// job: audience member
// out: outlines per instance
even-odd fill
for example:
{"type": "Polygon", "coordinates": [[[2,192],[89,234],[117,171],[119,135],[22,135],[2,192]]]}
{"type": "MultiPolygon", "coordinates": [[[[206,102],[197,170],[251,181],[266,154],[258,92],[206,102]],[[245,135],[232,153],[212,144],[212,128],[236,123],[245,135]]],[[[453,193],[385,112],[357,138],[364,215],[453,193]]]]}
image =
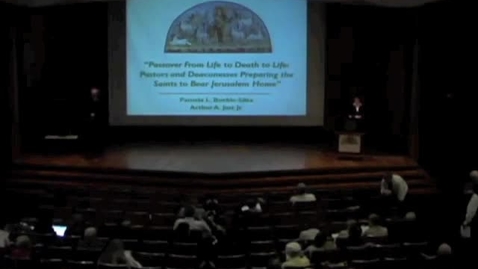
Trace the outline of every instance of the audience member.
{"type": "Polygon", "coordinates": [[[175,223],[174,224],[173,229],[176,230],[181,223],[186,223],[189,225],[189,229],[191,230],[195,230],[203,232],[203,236],[210,236],[211,234],[211,230],[210,228],[204,220],[198,220],[194,218],[196,212],[194,207],[190,206],[186,206],[184,209],[184,217],[182,218],[177,219],[175,223]]]}
{"type": "Polygon", "coordinates": [[[404,217],[400,219],[396,219],[388,223],[388,228],[389,240],[393,242],[423,242],[425,239],[424,232],[420,224],[417,220],[417,216],[416,216],[415,212],[407,212],[404,217]]]}
{"type": "Polygon", "coordinates": [[[308,228],[308,229],[301,231],[299,237],[299,241],[302,242],[310,242],[314,240],[315,240],[315,238],[320,232],[320,230],[316,228],[308,228]]]}
{"type": "Polygon", "coordinates": [[[384,175],[384,176],[381,183],[381,194],[385,196],[389,196],[391,195],[395,197],[399,202],[403,202],[405,199],[408,192],[408,186],[406,182],[400,175],[389,173],[388,173],[384,175]]]}
{"type": "Polygon", "coordinates": [[[478,207],[478,171],[473,171],[470,173],[470,177],[472,181],[473,187],[473,193],[468,203],[466,210],[466,214],[465,219],[463,222],[463,226],[467,227],[471,227],[471,233],[472,239],[475,244],[478,244],[478,218],[476,218],[476,215],[478,207]]]}
{"type": "Polygon", "coordinates": [[[121,234],[121,238],[126,239],[134,239],[136,238],[136,234],[132,229],[132,224],[131,220],[127,219],[122,219],[124,220],[120,220],[117,226],[113,229],[115,234],[121,234]]]}
{"type": "Polygon", "coordinates": [[[83,218],[83,215],[79,213],[74,213],[76,214],[73,214],[71,222],[67,227],[66,231],[65,232],[65,236],[80,236],[84,233],[86,224],[83,218]]]}
{"type": "Polygon", "coordinates": [[[258,199],[249,199],[245,202],[247,203],[241,207],[241,212],[246,213],[251,213],[255,214],[256,213],[262,213],[262,201],[264,201],[260,198],[256,198],[258,199]]]}
{"type": "Polygon", "coordinates": [[[124,250],[124,246],[122,241],[118,239],[115,239],[110,241],[106,248],[99,257],[98,264],[107,265],[124,265],[135,268],[142,268],[140,263],[134,259],[130,251],[124,250]]]}
{"type": "Polygon", "coordinates": [[[10,255],[12,259],[30,259],[32,256],[32,243],[30,238],[26,235],[21,235],[16,238],[16,241],[10,255]]]}
{"type": "Polygon", "coordinates": [[[342,238],[336,242],[342,248],[346,247],[350,247],[363,246],[365,243],[362,236],[362,231],[361,226],[358,223],[352,224],[348,230],[348,237],[344,238],[342,238]]]}
{"type": "Polygon", "coordinates": [[[179,223],[173,233],[173,242],[177,242],[186,243],[194,241],[191,235],[190,231],[190,227],[188,223],[186,222],[181,222],[183,223],[179,223]]]}
{"type": "Polygon", "coordinates": [[[290,201],[291,203],[306,202],[312,202],[316,201],[316,196],[313,194],[308,192],[307,190],[307,186],[303,183],[299,183],[297,187],[297,194],[290,197],[290,201]]]}
{"type": "Polygon", "coordinates": [[[371,214],[369,217],[369,228],[364,231],[363,235],[367,237],[384,237],[388,236],[388,229],[385,227],[380,225],[380,218],[379,216],[375,214],[371,214]]]}
{"type": "Polygon", "coordinates": [[[9,231],[7,231],[5,223],[0,222],[0,249],[4,249],[9,247],[10,246],[10,242],[9,238],[10,234],[9,231]]]}
{"type": "Polygon", "coordinates": [[[78,242],[77,248],[82,249],[101,249],[104,247],[105,243],[97,238],[97,229],[93,227],[89,227],[84,230],[84,232],[83,239],[78,242]]]}
{"type": "Polygon", "coordinates": [[[442,269],[450,269],[455,268],[454,264],[452,260],[452,249],[448,244],[444,243],[437,248],[436,252],[431,255],[430,255],[423,253],[421,254],[426,260],[433,261],[433,268],[442,269]]]}
{"type": "Polygon", "coordinates": [[[206,215],[210,216],[211,215],[217,215],[221,214],[220,209],[219,203],[217,198],[213,195],[212,194],[208,194],[205,199],[204,206],[204,210],[206,211],[206,215]]]}
{"type": "Polygon", "coordinates": [[[282,268],[306,267],[310,266],[310,262],[308,258],[302,253],[302,249],[300,244],[295,242],[292,242],[287,244],[285,248],[286,260],[282,265],[282,268]]]}
{"type": "Polygon", "coordinates": [[[478,184],[478,170],[474,170],[470,172],[470,178],[473,184],[478,184]]]}
{"type": "Polygon", "coordinates": [[[440,269],[450,269],[454,268],[452,248],[447,244],[443,243],[438,247],[437,252],[437,268],[440,269]]]}
{"type": "Polygon", "coordinates": [[[349,236],[349,231],[351,228],[353,226],[357,224],[357,221],[355,220],[348,220],[347,223],[347,229],[340,231],[338,235],[338,238],[348,238],[349,236]]]}
{"type": "Polygon", "coordinates": [[[323,250],[326,251],[333,250],[337,249],[337,247],[332,237],[331,237],[327,234],[324,232],[319,232],[315,237],[313,244],[307,247],[304,252],[310,257],[312,252],[317,251],[323,250]]]}
{"type": "Polygon", "coordinates": [[[185,213],[186,207],[191,206],[194,210],[194,217],[197,219],[202,219],[206,217],[206,210],[202,207],[201,206],[197,198],[198,197],[187,197],[183,203],[185,205],[181,207],[178,213],[178,217],[180,218],[184,218],[185,217],[185,213]]]}

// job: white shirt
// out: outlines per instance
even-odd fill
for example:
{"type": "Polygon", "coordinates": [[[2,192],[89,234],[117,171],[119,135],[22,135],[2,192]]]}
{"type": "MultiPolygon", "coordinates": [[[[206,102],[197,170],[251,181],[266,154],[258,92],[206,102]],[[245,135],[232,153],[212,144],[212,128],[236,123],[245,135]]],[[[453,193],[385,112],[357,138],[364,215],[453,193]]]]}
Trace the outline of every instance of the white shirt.
{"type": "Polygon", "coordinates": [[[292,203],[301,202],[312,202],[316,201],[316,197],[314,194],[308,193],[303,194],[295,195],[290,198],[290,202],[292,203]]]}
{"type": "Polygon", "coordinates": [[[474,193],[471,198],[467,206],[466,216],[465,218],[464,225],[470,225],[472,222],[476,214],[478,207],[478,195],[475,193],[474,193]]]}
{"type": "Polygon", "coordinates": [[[392,189],[389,189],[389,187],[385,179],[382,179],[381,186],[381,194],[384,195],[396,194],[398,200],[403,202],[408,192],[408,186],[404,179],[400,176],[395,174],[393,174],[392,179],[392,189]]]}

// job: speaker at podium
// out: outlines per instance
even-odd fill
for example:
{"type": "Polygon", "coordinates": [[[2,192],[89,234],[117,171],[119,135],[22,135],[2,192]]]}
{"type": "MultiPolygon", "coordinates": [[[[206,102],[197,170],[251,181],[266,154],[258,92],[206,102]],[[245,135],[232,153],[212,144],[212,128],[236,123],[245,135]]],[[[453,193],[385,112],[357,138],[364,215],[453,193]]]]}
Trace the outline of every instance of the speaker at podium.
{"type": "Polygon", "coordinates": [[[365,126],[364,121],[364,108],[361,99],[358,97],[354,97],[352,104],[347,111],[347,113],[343,119],[342,128],[337,132],[338,142],[338,153],[357,155],[362,153],[363,147],[363,139],[365,126]]]}

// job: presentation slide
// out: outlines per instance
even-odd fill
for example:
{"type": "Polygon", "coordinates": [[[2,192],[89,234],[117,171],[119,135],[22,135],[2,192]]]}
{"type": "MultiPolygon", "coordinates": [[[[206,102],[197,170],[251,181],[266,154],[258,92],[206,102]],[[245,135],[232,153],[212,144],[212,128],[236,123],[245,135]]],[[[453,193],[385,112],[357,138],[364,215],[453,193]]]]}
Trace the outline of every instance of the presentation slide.
{"type": "MultiPolygon", "coordinates": [[[[118,9],[111,11],[110,30],[110,42],[116,43],[110,50],[110,76],[120,75],[118,68],[125,67],[125,87],[110,77],[110,121],[113,125],[140,124],[150,125],[155,124],[175,124],[175,120],[185,119],[179,125],[189,122],[195,126],[207,120],[213,125],[227,123],[234,125],[233,121],[247,125],[271,124],[280,125],[280,118],[297,119],[300,125],[322,125],[323,82],[310,83],[309,25],[307,0],[241,0],[231,1],[179,0],[127,0],[125,5],[124,32],[124,64],[118,58],[121,47],[120,41],[114,40],[122,34],[117,26],[121,20],[118,9]]],[[[315,75],[322,81],[322,68],[316,68],[315,75]]],[[[322,59],[317,59],[313,63],[321,63],[322,59]]]]}
{"type": "Polygon", "coordinates": [[[239,3],[219,1],[189,0],[128,0],[127,5],[127,65],[128,115],[185,115],[247,115],[284,116],[306,115],[307,109],[307,0],[243,0],[239,3]]]}

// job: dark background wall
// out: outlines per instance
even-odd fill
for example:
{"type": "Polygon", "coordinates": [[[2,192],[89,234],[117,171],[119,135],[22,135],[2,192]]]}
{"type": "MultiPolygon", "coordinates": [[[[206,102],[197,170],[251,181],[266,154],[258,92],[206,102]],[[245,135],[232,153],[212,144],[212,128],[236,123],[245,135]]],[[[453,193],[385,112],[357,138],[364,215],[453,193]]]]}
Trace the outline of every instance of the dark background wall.
{"type": "Polygon", "coordinates": [[[460,183],[468,179],[468,174],[471,169],[478,169],[478,160],[477,156],[478,144],[478,122],[476,118],[478,114],[477,102],[478,98],[478,91],[476,87],[476,45],[473,25],[476,25],[477,18],[471,14],[472,7],[469,1],[445,1],[421,10],[419,23],[420,49],[419,73],[420,79],[419,113],[420,149],[420,162],[438,176],[444,178],[443,183],[448,184],[460,183]]]}

